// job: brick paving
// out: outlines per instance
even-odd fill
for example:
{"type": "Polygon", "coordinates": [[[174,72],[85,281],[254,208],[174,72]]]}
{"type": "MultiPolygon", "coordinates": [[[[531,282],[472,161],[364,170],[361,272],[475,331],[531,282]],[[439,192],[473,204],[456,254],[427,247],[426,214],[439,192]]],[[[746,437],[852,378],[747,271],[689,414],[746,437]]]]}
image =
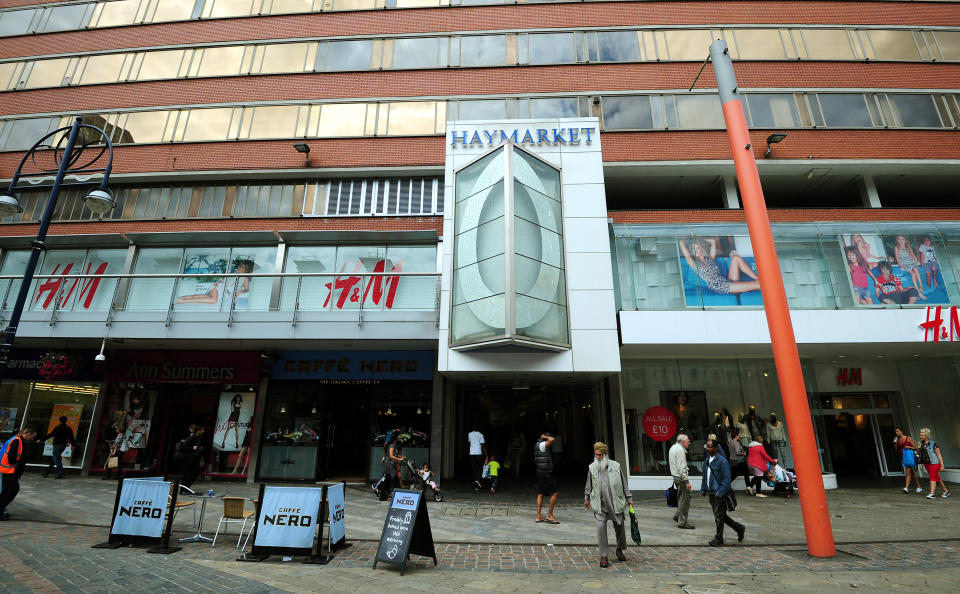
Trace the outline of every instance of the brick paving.
{"type": "MultiPolygon", "coordinates": [[[[412,556],[403,578],[394,566],[371,567],[386,505],[376,500],[364,485],[347,490],[347,536],[352,546],[339,552],[328,566],[307,565],[273,557],[261,563],[237,562],[236,527],[214,547],[197,542],[172,555],[154,555],[141,548],[93,549],[89,547],[106,539],[115,483],[77,476],[56,482],[27,474],[22,493],[10,508],[15,520],[0,524],[0,591],[20,592],[215,591],[251,592],[398,589],[404,591],[455,591],[578,592],[615,589],[648,592],[735,593],[740,592],[822,592],[865,588],[871,591],[960,591],[960,516],[955,498],[930,501],[917,494],[901,495],[893,482],[857,489],[840,489],[827,495],[840,555],[832,559],[815,559],[806,555],[797,499],[769,498],[765,500],[743,498],[737,516],[748,525],[747,542],[715,549],[703,545],[712,533],[708,507],[695,498],[692,511],[698,530],[676,531],[659,495],[637,495],[637,506],[644,538],[643,546],[629,546],[627,563],[613,562],[608,569],[598,568],[592,519],[582,508],[572,484],[557,510],[561,525],[534,524],[527,492],[520,490],[495,498],[450,486],[444,504],[429,504],[439,566],[427,558],[412,556]]],[[[203,483],[223,494],[256,496],[256,484],[203,483]]],[[[212,534],[220,510],[214,499],[207,507],[203,532],[212,534]]],[[[181,514],[175,525],[180,537],[190,532],[190,514],[181,514]]]]}

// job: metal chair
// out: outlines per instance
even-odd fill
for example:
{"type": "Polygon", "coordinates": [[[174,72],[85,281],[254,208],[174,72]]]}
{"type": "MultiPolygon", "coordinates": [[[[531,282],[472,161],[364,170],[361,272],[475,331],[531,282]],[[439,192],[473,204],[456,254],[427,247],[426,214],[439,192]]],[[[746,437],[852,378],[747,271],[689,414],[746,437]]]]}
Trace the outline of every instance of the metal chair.
{"type": "MultiPolygon", "coordinates": [[[[247,522],[251,518],[255,515],[255,511],[245,511],[245,506],[246,498],[240,497],[222,497],[224,508],[211,547],[215,546],[217,538],[221,528],[224,524],[235,523],[242,523],[239,538],[238,536],[237,548],[239,548],[247,522]]],[[[225,526],[223,531],[227,532],[225,526]]]]}

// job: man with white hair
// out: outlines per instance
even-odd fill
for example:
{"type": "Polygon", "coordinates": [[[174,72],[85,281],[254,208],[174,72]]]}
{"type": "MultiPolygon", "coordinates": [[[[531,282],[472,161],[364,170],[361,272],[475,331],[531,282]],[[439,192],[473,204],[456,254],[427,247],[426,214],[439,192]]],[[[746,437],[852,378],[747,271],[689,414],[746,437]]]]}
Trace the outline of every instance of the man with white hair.
{"type": "Polygon", "coordinates": [[[674,482],[674,486],[677,491],[678,503],[677,513],[673,517],[674,521],[678,522],[678,527],[682,529],[694,529],[695,527],[687,522],[690,500],[691,485],[689,481],[689,470],[687,460],[687,450],[690,444],[689,436],[681,433],[677,435],[676,442],[669,450],[668,456],[671,474],[674,482]]]}
{"type": "Polygon", "coordinates": [[[620,562],[628,560],[623,552],[627,545],[625,531],[625,512],[628,505],[632,505],[632,496],[627,483],[627,478],[618,462],[609,459],[609,448],[604,442],[596,442],[594,446],[595,460],[589,466],[584,493],[585,499],[584,504],[585,508],[593,511],[597,524],[598,545],[600,557],[600,568],[609,567],[609,550],[607,530],[607,521],[613,521],[617,541],[616,556],[620,562]]]}

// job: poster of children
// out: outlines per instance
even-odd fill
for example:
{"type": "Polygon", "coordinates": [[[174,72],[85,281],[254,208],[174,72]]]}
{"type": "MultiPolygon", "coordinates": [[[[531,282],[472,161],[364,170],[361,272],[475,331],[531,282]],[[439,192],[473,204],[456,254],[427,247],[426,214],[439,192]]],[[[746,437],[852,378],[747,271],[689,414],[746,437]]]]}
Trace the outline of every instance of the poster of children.
{"type": "Polygon", "coordinates": [[[201,275],[179,279],[176,303],[178,309],[229,310],[231,306],[235,309],[248,309],[251,278],[242,276],[219,276],[227,273],[229,261],[229,272],[239,274],[254,272],[254,255],[237,255],[230,261],[227,250],[212,249],[207,251],[189,250],[184,262],[183,273],[201,275]]]}
{"type": "MultiPolygon", "coordinates": [[[[60,424],[59,418],[64,417],[68,418],[66,423],[76,437],[83,408],[83,404],[55,404],[53,407],[47,429],[46,434],[49,435],[52,430],[60,424]]],[[[53,456],[53,438],[51,437],[45,441],[43,451],[44,456],[53,456]]],[[[72,457],[72,453],[73,444],[69,444],[62,454],[63,458],[68,459],[72,457]]]]}
{"type": "Polygon", "coordinates": [[[937,253],[937,247],[931,235],[858,234],[840,235],[840,241],[856,304],[863,306],[888,305],[913,305],[947,304],[949,300],[945,287],[937,253]]]}
{"type": "Polygon", "coordinates": [[[0,433],[13,433],[17,427],[16,421],[18,408],[0,407],[0,433]]]}
{"type": "Polygon", "coordinates": [[[685,303],[688,307],[757,306],[763,305],[753,251],[748,236],[698,236],[678,238],[678,244],[685,303]]]}
{"type": "Polygon", "coordinates": [[[213,439],[213,445],[215,449],[228,452],[238,452],[246,443],[248,430],[252,430],[250,421],[254,413],[254,393],[245,392],[224,392],[221,393],[213,439]]]}

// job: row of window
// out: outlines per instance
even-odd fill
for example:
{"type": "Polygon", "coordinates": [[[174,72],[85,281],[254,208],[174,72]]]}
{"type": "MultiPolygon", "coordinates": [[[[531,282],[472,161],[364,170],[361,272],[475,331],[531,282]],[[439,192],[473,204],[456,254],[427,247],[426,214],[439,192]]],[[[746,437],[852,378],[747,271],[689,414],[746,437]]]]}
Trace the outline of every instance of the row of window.
{"type": "Polygon", "coordinates": [[[402,69],[654,61],[703,60],[713,39],[724,38],[730,46],[733,57],[740,60],[853,60],[960,61],[960,31],[938,30],[787,28],[730,28],[722,29],[682,29],[523,33],[484,35],[423,37],[240,44],[196,48],[137,51],[34,60],[0,62],[0,90],[23,89],[136,81],[256,74],[402,69]]]}
{"type": "MultiPolygon", "coordinates": [[[[404,309],[433,310],[436,306],[436,245],[408,246],[364,245],[290,246],[279,262],[277,245],[265,246],[139,248],[131,270],[125,269],[127,249],[51,250],[43,254],[26,306],[28,311],[105,311],[113,307],[138,311],[269,311],[271,302],[279,302],[279,310],[404,309]],[[294,274],[327,273],[322,276],[284,277],[280,285],[280,295],[272,297],[274,278],[267,276],[242,276],[246,273],[271,274],[275,271],[294,274]],[[124,295],[116,296],[115,291],[123,286],[116,277],[98,278],[110,274],[156,275],[189,275],[185,276],[132,278],[124,295]],[[62,276],[83,274],[95,278],[67,279],[62,276]],[[411,274],[415,276],[389,276],[390,272],[411,274]]],[[[8,250],[3,255],[0,275],[21,275],[31,254],[27,250],[8,250]]],[[[22,283],[19,279],[0,278],[0,311],[11,307],[22,283]]]]}
{"type": "MultiPolygon", "coordinates": [[[[600,117],[602,130],[724,129],[724,122],[717,94],[676,92],[656,94],[442,100],[244,106],[102,113],[87,117],[87,122],[102,127],[115,143],[203,142],[248,139],[309,138],[434,135],[444,133],[447,120],[488,120],[513,118],[600,117]]],[[[753,92],[745,94],[749,125],[759,128],[956,128],[960,123],[960,105],[957,94],[898,92],[865,93],[833,91],[829,92],[753,92]]],[[[73,115],[63,116],[27,117],[0,120],[0,151],[28,150],[35,141],[56,128],[72,124],[73,115]]]]}
{"type": "MultiPolygon", "coordinates": [[[[83,199],[89,188],[68,189],[61,192],[53,216],[53,221],[73,221],[99,218],[110,220],[176,219],[229,217],[352,216],[375,215],[390,216],[443,214],[444,186],[440,178],[401,178],[397,179],[347,179],[343,180],[252,184],[127,186],[111,187],[118,206],[101,217],[83,206],[83,199]]],[[[19,197],[23,212],[0,220],[10,223],[36,221],[41,218],[49,194],[40,190],[21,193],[19,197]]]]}
{"type": "MultiPolygon", "coordinates": [[[[570,0],[161,0],[104,0],[92,2],[64,3],[27,8],[12,9],[0,12],[0,36],[6,36],[71,30],[187,20],[322,12],[455,6],[561,2],[570,0]]],[[[951,0],[928,0],[946,2],[951,0]]]]}

